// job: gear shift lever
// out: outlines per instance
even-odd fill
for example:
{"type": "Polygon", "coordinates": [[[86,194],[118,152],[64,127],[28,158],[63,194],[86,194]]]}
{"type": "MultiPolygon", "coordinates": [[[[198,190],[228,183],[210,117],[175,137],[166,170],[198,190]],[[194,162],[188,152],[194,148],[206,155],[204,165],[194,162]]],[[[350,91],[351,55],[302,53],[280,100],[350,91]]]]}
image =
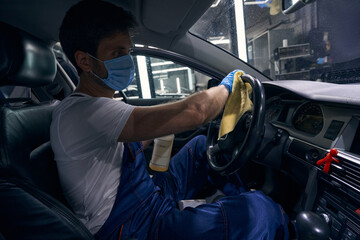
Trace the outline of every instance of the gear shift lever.
{"type": "Polygon", "coordinates": [[[302,211],[297,215],[296,220],[296,227],[299,239],[300,240],[326,240],[328,239],[330,235],[330,231],[329,227],[324,218],[310,211],[302,211]]]}

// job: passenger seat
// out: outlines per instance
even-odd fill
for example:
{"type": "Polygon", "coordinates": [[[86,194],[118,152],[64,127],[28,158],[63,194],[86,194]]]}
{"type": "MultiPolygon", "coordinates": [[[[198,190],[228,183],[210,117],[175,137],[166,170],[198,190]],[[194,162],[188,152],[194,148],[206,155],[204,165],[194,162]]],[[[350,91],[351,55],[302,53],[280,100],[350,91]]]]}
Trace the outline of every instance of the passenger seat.
{"type": "MultiPolygon", "coordinates": [[[[73,213],[69,207],[61,191],[55,162],[50,143],[50,127],[52,111],[58,102],[53,100],[39,103],[36,99],[30,97],[26,99],[4,99],[0,109],[0,238],[11,239],[95,239],[92,235],[73,213]]],[[[31,88],[45,86],[53,82],[56,72],[56,60],[51,48],[41,41],[22,31],[9,25],[0,22],[0,86],[25,86],[31,88]]]]}

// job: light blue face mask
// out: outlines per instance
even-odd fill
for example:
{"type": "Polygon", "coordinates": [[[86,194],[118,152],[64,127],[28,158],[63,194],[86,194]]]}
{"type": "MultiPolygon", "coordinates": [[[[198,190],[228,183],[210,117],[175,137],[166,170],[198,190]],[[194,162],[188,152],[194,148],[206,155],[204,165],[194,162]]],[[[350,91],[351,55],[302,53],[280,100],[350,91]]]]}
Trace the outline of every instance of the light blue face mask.
{"type": "Polygon", "coordinates": [[[135,67],[134,68],[134,63],[130,54],[125,55],[120,57],[104,61],[101,60],[89,54],[88,55],[97,60],[103,62],[107,70],[108,75],[107,78],[103,79],[93,72],[92,73],[93,75],[101,80],[103,80],[106,85],[115,90],[121,91],[130,85],[134,77],[135,67]]]}

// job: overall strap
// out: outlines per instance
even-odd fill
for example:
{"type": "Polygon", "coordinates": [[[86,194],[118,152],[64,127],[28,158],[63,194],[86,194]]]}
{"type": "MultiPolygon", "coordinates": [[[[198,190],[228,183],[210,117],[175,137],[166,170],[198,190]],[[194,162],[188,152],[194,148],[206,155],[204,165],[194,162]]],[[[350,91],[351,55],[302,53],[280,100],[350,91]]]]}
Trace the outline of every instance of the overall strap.
{"type": "Polygon", "coordinates": [[[113,232],[119,231],[124,223],[129,219],[136,210],[143,206],[146,200],[151,197],[155,187],[146,170],[145,165],[146,161],[142,152],[142,147],[141,143],[124,143],[124,152],[123,157],[122,172],[117,194],[114,205],[108,218],[104,224],[94,236],[98,239],[107,239],[115,233],[113,232]]]}

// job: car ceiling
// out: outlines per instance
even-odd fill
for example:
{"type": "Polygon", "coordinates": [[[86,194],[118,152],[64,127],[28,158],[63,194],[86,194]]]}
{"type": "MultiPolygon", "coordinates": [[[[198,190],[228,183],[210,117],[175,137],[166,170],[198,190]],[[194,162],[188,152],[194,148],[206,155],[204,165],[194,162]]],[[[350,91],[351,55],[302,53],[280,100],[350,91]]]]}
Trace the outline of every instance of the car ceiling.
{"type": "MultiPolygon", "coordinates": [[[[235,69],[241,69],[250,74],[258,74],[258,71],[247,65],[237,58],[219,48],[201,40],[189,33],[188,30],[205,12],[215,0],[110,0],[106,0],[120,6],[133,13],[139,25],[138,31],[133,38],[134,43],[156,47],[164,49],[187,56],[197,61],[203,62],[213,69],[225,75],[229,72],[235,69]]],[[[51,45],[58,41],[58,31],[66,11],[80,0],[0,0],[0,20],[14,26],[26,31],[39,38],[51,45]]]]}
{"type": "MultiPolygon", "coordinates": [[[[185,34],[190,27],[191,27],[213,2],[213,0],[169,0],[165,1],[161,0],[107,0],[116,4],[132,12],[135,16],[139,24],[139,34],[135,35],[134,42],[146,45],[158,45],[162,47],[169,45],[175,38],[185,34]]],[[[58,41],[58,29],[67,10],[79,0],[11,0],[0,0],[0,20],[31,33],[49,43],[53,43],[58,41]]]]}

